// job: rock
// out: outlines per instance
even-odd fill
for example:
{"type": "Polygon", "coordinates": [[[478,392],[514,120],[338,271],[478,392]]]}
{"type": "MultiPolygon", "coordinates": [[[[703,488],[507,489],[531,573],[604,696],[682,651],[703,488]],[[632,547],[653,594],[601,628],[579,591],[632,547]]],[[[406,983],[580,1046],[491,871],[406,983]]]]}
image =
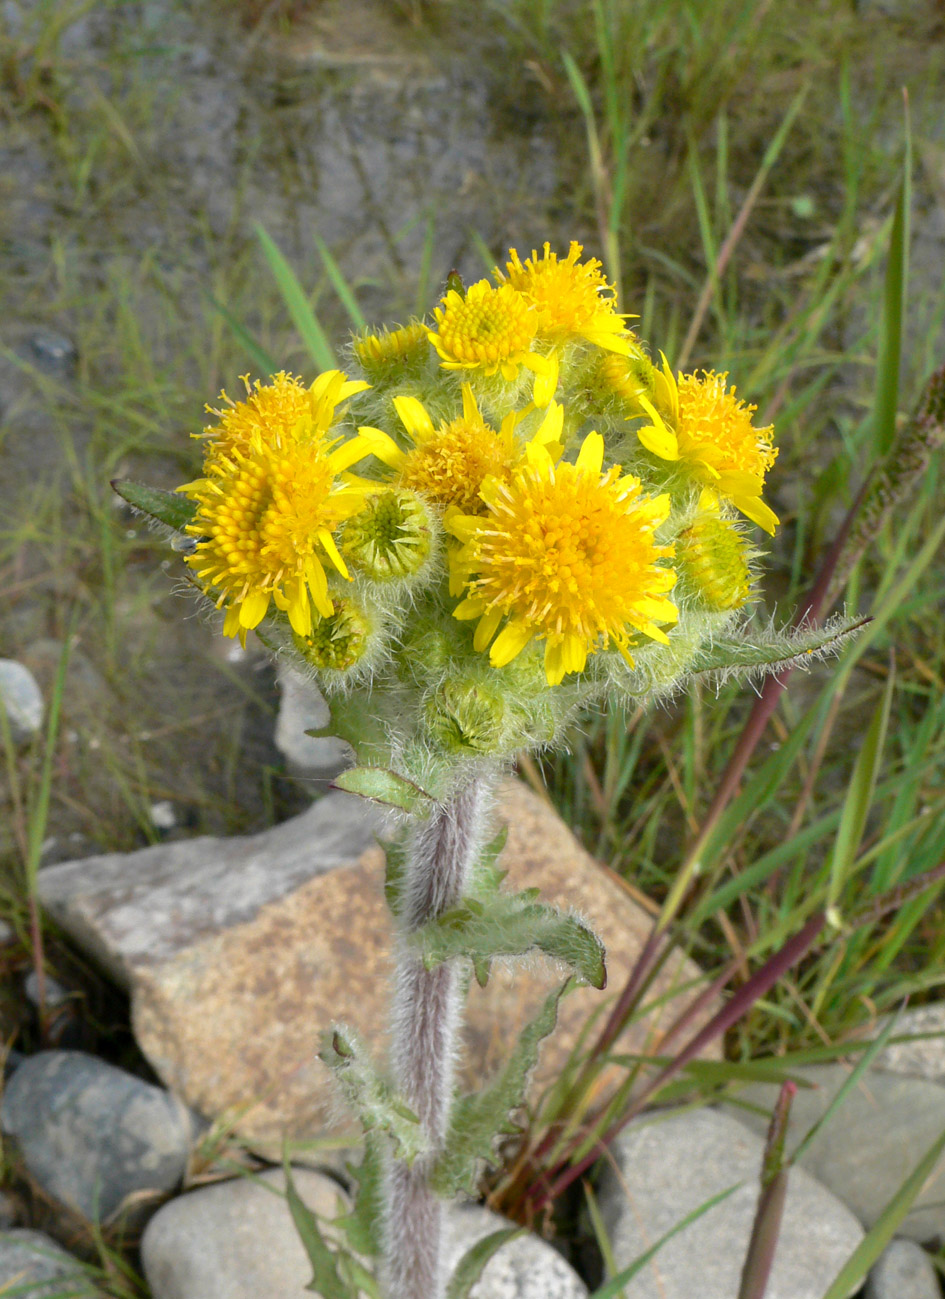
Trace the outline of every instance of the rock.
{"type": "Polygon", "coordinates": [[[52,329],[38,328],[30,334],[27,341],[30,358],[38,368],[53,376],[61,378],[71,377],[75,370],[78,358],[77,350],[73,340],[66,335],[52,329]]]}
{"type": "MultiPolygon", "coordinates": [[[[255,1178],[237,1178],[188,1192],[164,1205],[149,1222],[141,1243],[142,1266],[154,1299],[282,1299],[305,1299],[312,1269],[291,1218],[284,1195],[285,1181],[282,1169],[272,1169],[255,1178]]],[[[337,1214],[341,1187],[326,1175],[302,1168],[293,1169],[293,1181],[303,1200],[319,1217],[332,1218],[337,1214]]]]}
{"type": "Polygon", "coordinates": [[[39,1231],[22,1229],[0,1232],[0,1292],[29,1297],[29,1299],[100,1299],[100,1293],[90,1280],[79,1261],[69,1254],[50,1237],[39,1231]]]}
{"type": "MultiPolygon", "coordinates": [[[[470,1294],[470,1299],[584,1299],[588,1294],[587,1288],[570,1266],[554,1248],[533,1234],[526,1234],[503,1245],[490,1260],[470,1294]]],[[[477,1204],[453,1207],[448,1220],[446,1255],[447,1268],[452,1271],[469,1248],[479,1240],[495,1231],[517,1225],[477,1204]]]]}
{"type": "MultiPolygon", "coordinates": [[[[228,840],[198,839],[52,866],[40,873],[40,896],[56,920],[132,993],[132,1020],[139,1044],[164,1082],[207,1118],[230,1111],[238,1132],[264,1151],[278,1151],[283,1137],[312,1138],[337,1116],[326,1071],[317,1058],[321,1035],[335,1020],[348,1021],[375,1049],[385,1047],[391,943],[390,921],[383,898],[383,853],[373,840],[384,819],[376,809],[350,796],[333,792],[300,816],[258,836],[228,840]]],[[[590,858],[547,804],[513,781],[502,788],[497,818],[508,823],[509,835],[501,864],[510,871],[510,887],[537,886],[548,901],[578,910],[598,929],[609,950],[609,996],[619,991],[651,923],[616,876],[590,858]]],[[[561,973],[537,954],[524,966],[499,968],[484,990],[473,985],[469,997],[462,1081],[472,1087],[503,1060],[561,973]]],[[[600,1006],[602,993],[584,987],[563,1001],[557,1031],[544,1047],[532,1095],[558,1077],[589,1014],[600,1006]]],[[[653,989],[654,1016],[631,1025],[617,1050],[658,1050],[660,1028],[677,1013],[667,992],[700,976],[696,966],[679,958],[668,963],[653,989]]]]}
{"type": "Polygon", "coordinates": [[[870,1272],[864,1294],[864,1299],[942,1299],[942,1292],[934,1266],[925,1251],[913,1241],[895,1238],[888,1246],[870,1272]]]}
{"type": "Polygon", "coordinates": [[[333,736],[309,736],[305,731],[322,729],[328,725],[330,718],[329,707],[316,687],[299,673],[283,665],[279,670],[280,702],[274,737],[275,744],[285,758],[289,770],[296,775],[324,781],[330,780],[353,761],[353,750],[345,741],[333,736]]]}
{"type": "Polygon", "coordinates": [[[3,1131],[14,1138],[29,1173],[48,1195],[89,1220],[107,1220],[116,1216],[131,1196],[136,1208],[178,1187],[186,1169],[193,1133],[191,1118],[177,1098],[94,1057],[75,1051],[43,1051],[23,1061],[6,1085],[0,1113],[3,1131]]]}
{"type": "Polygon", "coordinates": [[[22,664],[12,659],[0,659],[0,704],[5,710],[14,743],[25,743],[38,733],[43,723],[44,709],[43,696],[33,674],[22,664]]]}
{"type": "MultiPolygon", "coordinates": [[[[687,1215],[715,1194],[740,1184],[739,1188],[668,1241],[646,1267],[623,1288],[627,1299],[731,1299],[737,1291],[758,1197],[763,1141],[726,1113],[706,1109],[665,1116],[658,1113],[631,1125],[617,1140],[613,1148],[619,1172],[603,1160],[598,1203],[618,1270],[628,1265],[687,1215]]],[[[791,1171],[779,1242],[764,1299],[820,1299],[864,1234],[858,1222],[837,1198],[801,1169],[791,1171]]]]}
{"type": "MultiPolygon", "coordinates": [[[[873,1069],[922,1078],[935,1082],[945,1082],[945,1002],[936,1002],[906,1010],[896,1017],[895,1038],[919,1034],[930,1035],[911,1041],[891,1042],[874,1059],[873,1069]]],[[[886,1022],[884,1018],[877,1026],[877,1032],[886,1022]]]]}
{"type": "MultiPolygon", "coordinates": [[[[802,1166],[843,1200],[865,1226],[870,1228],[900,1186],[945,1127],[945,1087],[920,1079],[902,1077],[891,1073],[871,1072],[845,1099],[841,1109],[802,1156],[802,1166]]],[[[792,1107],[786,1148],[790,1149],[824,1113],[831,1100],[850,1072],[846,1065],[836,1064],[801,1067],[792,1071],[792,1076],[814,1086],[799,1088],[792,1107]]],[[[943,1155],[924,1184],[911,1210],[898,1229],[900,1234],[921,1242],[945,1240],[945,1159],[943,1155]]],[[[778,1087],[754,1083],[739,1092],[739,1099],[771,1111],[778,1087]]],[[[738,1108],[740,1120],[761,1134],[768,1122],[764,1114],[738,1108]]]]}

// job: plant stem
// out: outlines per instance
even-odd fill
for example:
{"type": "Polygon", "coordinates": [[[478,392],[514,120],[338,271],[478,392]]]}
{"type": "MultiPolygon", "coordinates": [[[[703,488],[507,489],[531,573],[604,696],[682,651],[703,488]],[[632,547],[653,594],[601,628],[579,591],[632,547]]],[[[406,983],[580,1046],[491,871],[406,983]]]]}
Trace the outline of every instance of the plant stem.
{"type": "Polygon", "coordinates": [[[445,1282],[442,1256],[443,1204],[430,1186],[430,1173],[448,1130],[462,992],[460,973],[454,961],[426,970],[410,943],[411,934],[458,902],[480,844],[489,781],[476,777],[412,829],[403,900],[400,915],[392,1031],[392,1055],[395,1078],[400,1094],[421,1120],[431,1153],[409,1165],[399,1160],[391,1167],[388,1185],[386,1233],[386,1299],[441,1299],[445,1282]]]}

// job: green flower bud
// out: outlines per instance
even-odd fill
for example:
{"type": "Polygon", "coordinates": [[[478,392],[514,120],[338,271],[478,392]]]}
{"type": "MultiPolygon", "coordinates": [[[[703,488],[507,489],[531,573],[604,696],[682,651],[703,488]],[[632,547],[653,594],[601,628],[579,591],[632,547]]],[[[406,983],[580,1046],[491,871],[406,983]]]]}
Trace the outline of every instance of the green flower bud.
{"type": "Polygon", "coordinates": [[[502,697],[477,680],[456,678],[445,681],[426,701],[426,723],[431,734],[443,748],[455,753],[491,753],[501,749],[505,732],[505,707],[502,697]]]}
{"type": "Polygon", "coordinates": [[[384,329],[377,333],[365,333],[353,340],[354,353],[367,378],[375,383],[401,377],[408,372],[419,368],[429,357],[431,350],[424,323],[414,320],[404,327],[391,331],[384,329]]]}
{"type": "Polygon", "coordinates": [[[353,567],[374,581],[402,580],[415,574],[422,568],[430,555],[433,531],[433,522],[429,508],[416,493],[403,489],[390,489],[369,498],[363,510],[346,522],[342,537],[341,549],[353,567]]]}
{"type": "Polygon", "coordinates": [[[680,593],[690,595],[695,606],[718,612],[734,610],[744,605],[750,597],[752,578],[749,562],[752,554],[745,538],[734,522],[716,513],[708,512],[699,515],[677,536],[674,563],[680,583],[680,593]]]}
{"type": "Polygon", "coordinates": [[[304,659],[316,669],[343,672],[350,670],[363,658],[367,648],[372,626],[364,612],[350,598],[333,596],[334,612],[316,621],[310,634],[305,637],[293,632],[293,643],[304,659]]]}

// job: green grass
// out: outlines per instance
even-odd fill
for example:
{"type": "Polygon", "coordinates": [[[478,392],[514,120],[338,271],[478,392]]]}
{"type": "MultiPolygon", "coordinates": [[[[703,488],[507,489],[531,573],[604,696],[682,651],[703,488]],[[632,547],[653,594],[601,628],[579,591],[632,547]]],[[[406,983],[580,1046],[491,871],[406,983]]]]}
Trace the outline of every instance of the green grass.
{"type": "MultiPolygon", "coordinates": [[[[223,234],[184,202],[150,152],[159,114],[173,110],[177,92],[148,73],[150,33],[125,24],[105,54],[73,53],[67,35],[89,6],[49,0],[0,32],[0,110],[14,138],[43,157],[42,192],[62,213],[39,251],[5,228],[0,298],[23,318],[70,328],[80,356],[75,378],[49,377],[9,345],[2,355],[23,394],[56,432],[55,476],[18,471],[24,449],[8,422],[0,428],[12,504],[0,523],[4,653],[15,658],[42,637],[70,647],[44,685],[62,705],[32,748],[3,751],[5,821],[0,903],[21,934],[20,965],[57,960],[57,940],[31,924],[30,901],[44,841],[81,834],[85,852],[130,848],[155,837],[149,804],[170,797],[194,831],[240,832],[296,805],[248,738],[271,718],[274,701],[264,680],[225,662],[161,568],[166,547],[112,500],[108,479],[131,475],[170,488],[193,472],[202,406],[243,371],[328,365],[370,297],[391,319],[430,309],[451,266],[439,263],[436,216],[421,200],[411,227],[391,233],[387,278],[369,282],[316,232],[310,264],[293,264],[280,238],[254,234],[240,199],[223,234]],[[142,191],[175,232],[160,248],[133,246],[107,233],[142,191]],[[421,264],[407,267],[398,249],[417,230],[424,231],[421,264]]],[[[933,93],[944,57],[921,16],[909,25],[837,4],[591,0],[516,0],[490,6],[476,49],[491,64],[512,108],[527,99],[563,161],[560,194],[534,204],[533,229],[561,242],[579,236],[605,263],[644,336],[660,341],[670,360],[723,369],[776,428],[781,457],[769,480],[783,525],[770,548],[765,610],[787,622],[860,486],[891,445],[942,352],[945,292],[928,270],[909,276],[909,195],[918,214],[937,201],[933,93]],[[908,82],[911,128],[900,105],[908,82]]],[[[565,756],[530,768],[587,846],[660,906],[672,900],[672,936],[711,976],[734,961],[736,988],[823,908],[839,925],[727,1033],[728,1072],[693,1071],[666,1096],[713,1091],[759,1057],[790,1063],[837,1046],[907,997],[934,997],[945,979],[945,914],[936,888],[859,925],[870,906],[945,861],[945,638],[941,614],[941,466],[934,461],[850,572],[846,600],[875,621],[837,662],[793,679],[728,806],[704,842],[687,891],[677,881],[754,700],[743,688],[705,686],[651,715],[614,711],[588,720],[565,756]]],[[[465,38],[463,6],[411,6],[410,22],[437,50],[465,38]]],[[[493,243],[475,231],[468,240],[485,261],[532,234],[503,228],[493,243]]],[[[107,1292],[121,1297],[138,1292],[115,1271],[107,1292]]]]}

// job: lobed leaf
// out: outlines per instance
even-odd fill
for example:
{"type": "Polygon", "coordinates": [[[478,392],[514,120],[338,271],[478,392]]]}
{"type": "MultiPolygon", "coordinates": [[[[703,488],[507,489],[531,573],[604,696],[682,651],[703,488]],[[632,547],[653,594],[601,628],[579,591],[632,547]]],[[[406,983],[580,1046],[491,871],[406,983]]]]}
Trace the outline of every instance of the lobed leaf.
{"type": "Polygon", "coordinates": [[[381,1254],[383,1245],[381,1234],[384,1213],[383,1192],[383,1152],[380,1143],[372,1133],[365,1137],[364,1151],[361,1164],[356,1167],[348,1163],[347,1170],[357,1187],[351,1212],[336,1220],[335,1225],[343,1231],[352,1250],[359,1254],[374,1258],[381,1254]]]}
{"type": "Polygon", "coordinates": [[[418,1117],[396,1093],[391,1085],[376,1069],[363,1049],[343,1027],[336,1027],[327,1036],[319,1058],[333,1071],[349,1103],[357,1114],[367,1134],[383,1132],[389,1138],[394,1156],[411,1165],[416,1158],[426,1152],[428,1144],[418,1117]]]}
{"type": "Polygon", "coordinates": [[[286,1181],[286,1196],[293,1222],[313,1269],[313,1276],[306,1289],[314,1292],[326,1299],[352,1299],[350,1290],[339,1274],[336,1255],[322,1234],[315,1214],[303,1201],[294,1184],[287,1159],[284,1165],[286,1181]]]}
{"type": "Polygon", "coordinates": [[[758,631],[749,629],[740,635],[717,638],[700,649],[687,666],[687,672],[696,675],[716,675],[724,681],[733,676],[765,675],[803,666],[840,650],[847,640],[871,621],[867,618],[852,620],[836,618],[819,628],[805,627],[795,629],[758,631]]]}

